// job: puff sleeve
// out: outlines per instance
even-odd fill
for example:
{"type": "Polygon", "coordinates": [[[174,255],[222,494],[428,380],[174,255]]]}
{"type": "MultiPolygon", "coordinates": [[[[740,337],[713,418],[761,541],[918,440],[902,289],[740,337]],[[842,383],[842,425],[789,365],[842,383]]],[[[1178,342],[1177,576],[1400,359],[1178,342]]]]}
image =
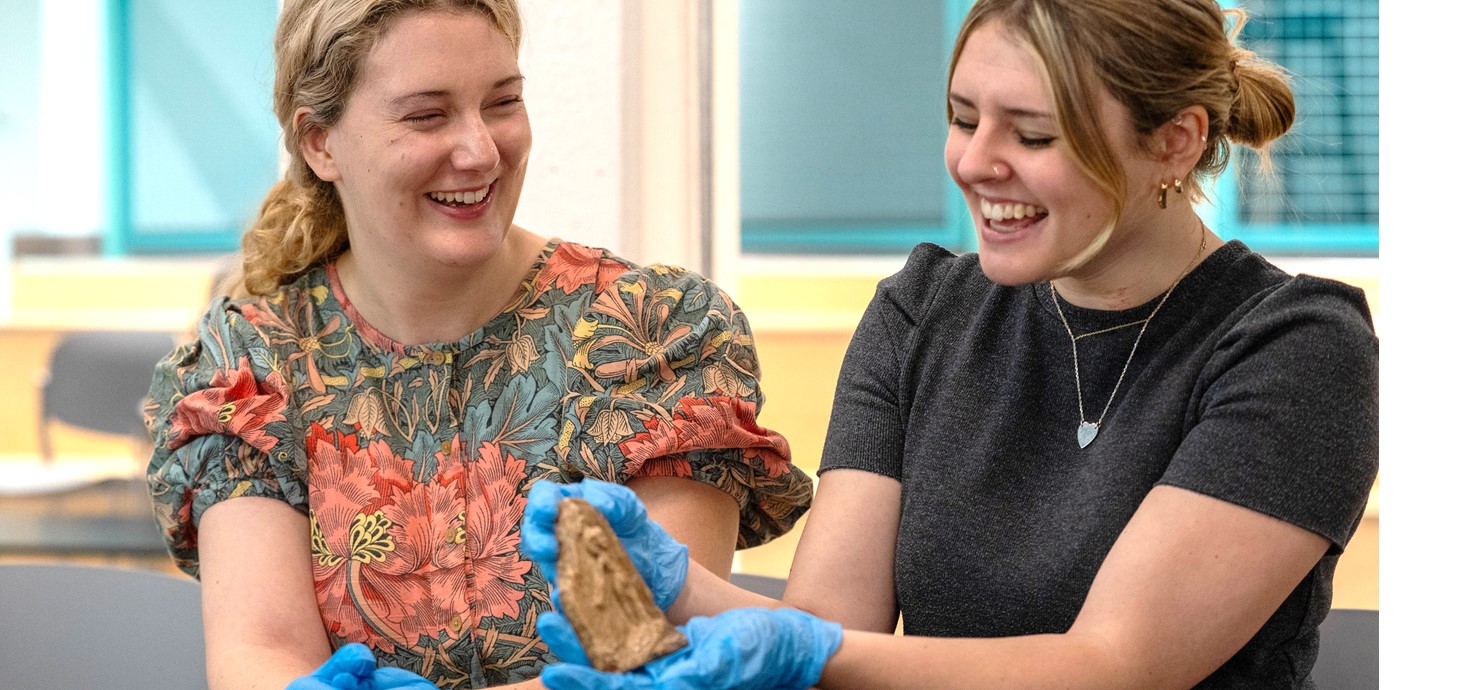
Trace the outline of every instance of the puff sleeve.
{"type": "Polygon", "coordinates": [[[683,269],[656,265],[622,274],[599,289],[571,328],[569,379],[559,449],[570,472],[620,484],[635,476],[678,476],[703,482],[725,491],[740,505],[739,549],[762,544],[788,531],[811,504],[811,480],[790,462],[790,449],[783,435],[760,426],[756,419],[763,403],[756,352],[747,319],[726,293],[705,278],[683,269]]]}
{"type": "Polygon", "coordinates": [[[308,499],[306,458],[290,423],[294,416],[289,387],[266,340],[248,318],[252,306],[220,299],[202,316],[198,328],[199,338],[176,349],[157,365],[144,410],[154,447],[147,473],[155,517],[178,568],[196,577],[198,572],[197,527],[204,511],[220,501],[241,496],[260,496],[280,500],[305,511],[308,499]]]}

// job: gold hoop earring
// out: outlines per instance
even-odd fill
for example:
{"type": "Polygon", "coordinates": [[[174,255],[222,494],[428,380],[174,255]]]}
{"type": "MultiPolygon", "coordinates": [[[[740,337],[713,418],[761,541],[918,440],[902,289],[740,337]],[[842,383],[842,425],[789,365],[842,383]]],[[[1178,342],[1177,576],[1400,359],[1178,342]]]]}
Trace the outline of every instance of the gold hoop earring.
{"type": "Polygon", "coordinates": [[[1168,184],[1163,181],[1160,184],[1160,190],[1158,196],[1158,207],[1163,210],[1167,208],[1167,196],[1168,184]]]}
{"type": "Polygon", "coordinates": [[[1183,194],[1183,183],[1181,178],[1175,178],[1173,184],[1174,191],[1178,194],[1183,194]]]}

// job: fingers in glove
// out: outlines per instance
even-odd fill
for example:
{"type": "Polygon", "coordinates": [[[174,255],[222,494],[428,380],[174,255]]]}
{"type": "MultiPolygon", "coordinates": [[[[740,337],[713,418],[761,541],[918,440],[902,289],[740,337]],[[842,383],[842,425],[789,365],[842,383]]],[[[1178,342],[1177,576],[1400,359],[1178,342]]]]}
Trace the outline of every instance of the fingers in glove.
{"type": "Polygon", "coordinates": [[[585,478],[581,483],[582,497],[604,516],[620,537],[631,534],[640,529],[647,520],[647,512],[642,502],[632,489],[621,485],[585,478]]]}
{"type": "Polygon", "coordinates": [[[391,667],[377,669],[372,679],[372,686],[374,690],[440,690],[437,686],[428,680],[413,672],[403,669],[391,667]]]}
{"type": "Polygon", "coordinates": [[[585,666],[589,666],[590,662],[582,645],[566,617],[559,612],[546,612],[539,617],[537,627],[539,634],[552,652],[563,662],[585,666]]]}
{"type": "Polygon", "coordinates": [[[582,496],[582,490],[580,486],[558,484],[540,479],[529,489],[522,527],[522,546],[525,553],[539,565],[549,582],[556,584],[556,567],[560,547],[554,531],[559,512],[559,503],[565,498],[582,496]]]}

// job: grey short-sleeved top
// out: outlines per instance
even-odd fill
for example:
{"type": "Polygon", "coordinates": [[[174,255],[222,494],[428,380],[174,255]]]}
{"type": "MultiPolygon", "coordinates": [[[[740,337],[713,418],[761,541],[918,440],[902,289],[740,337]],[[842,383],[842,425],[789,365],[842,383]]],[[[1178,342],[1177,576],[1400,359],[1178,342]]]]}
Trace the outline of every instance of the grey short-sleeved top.
{"type": "MultiPolygon", "coordinates": [[[[853,467],[902,481],[901,517],[894,568],[897,595],[907,634],[979,637],[1063,632],[1073,623],[1101,562],[1145,495],[1156,485],[1178,486],[1261,512],[1324,536],[1333,547],[1252,640],[1200,687],[1305,687],[1316,655],[1317,628],[1330,606],[1334,565],[1360,519],[1377,470],[1377,341],[1362,291],[1332,280],[1286,274],[1236,240],[1215,251],[1180,284],[1150,324],[1095,441],[1083,450],[1076,444],[1077,408],[1070,342],[1055,310],[1048,285],[1000,287],[982,274],[977,254],[955,255],[931,244],[919,245],[902,271],[881,282],[846,355],[820,472],[853,467]]],[[[1086,418],[1097,419],[1140,330],[1136,325],[1079,340],[1086,418]]],[[[1113,313],[1061,304],[1077,336],[1145,318],[1156,302],[1113,313]]]]}

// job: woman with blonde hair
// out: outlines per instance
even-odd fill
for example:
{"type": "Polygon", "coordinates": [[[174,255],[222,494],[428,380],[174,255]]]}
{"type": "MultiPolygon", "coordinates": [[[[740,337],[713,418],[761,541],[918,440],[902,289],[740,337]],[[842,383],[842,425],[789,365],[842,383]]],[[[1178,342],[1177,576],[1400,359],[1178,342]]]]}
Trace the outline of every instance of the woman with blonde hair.
{"type": "Polygon", "coordinates": [[[785,438],[756,424],[761,397],[755,351],[745,317],[723,291],[696,274],[669,266],[638,266],[603,250],[536,235],[512,223],[532,142],[517,57],[522,30],[515,0],[287,0],[276,33],[275,107],[291,163],[243,240],[244,289],[213,303],[199,324],[198,336],[158,366],[147,410],[157,446],[148,471],[158,520],[178,566],[201,579],[211,687],[540,687],[534,679],[553,658],[537,632],[538,616],[550,608],[547,581],[520,550],[519,531],[528,485],[591,478],[628,486],[704,570],[727,577],[734,548],[762,543],[788,530],[810,501],[810,479],[790,464],[785,438]]]}
{"type": "Polygon", "coordinates": [[[616,521],[650,586],[685,627],[690,647],[629,674],[603,674],[588,667],[571,629],[559,614],[545,615],[539,625],[564,661],[543,675],[549,688],[1171,688],[1309,688],[1337,559],[1359,522],[1377,469],[1377,342],[1362,292],[1334,281],[1285,274],[1238,241],[1222,242],[1192,209],[1203,184],[1225,166],[1232,145],[1264,148],[1292,126],[1295,103],[1281,70],[1234,44],[1244,17],[1209,0],[979,0],[968,14],[956,45],[948,85],[947,170],[964,194],[978,230],[979,252],[960,256],[926,243],[915,249],[903,271],[881,282],[846,355],[820,471],[818,492],[781,603],[743,591],[669,557],[675,541],[653,530],[633,496],[612,486],[533,487],[523,532],[528,550],[551,577],[559,548],[550,530],[562,495],[582,495],[616,521]]]}

